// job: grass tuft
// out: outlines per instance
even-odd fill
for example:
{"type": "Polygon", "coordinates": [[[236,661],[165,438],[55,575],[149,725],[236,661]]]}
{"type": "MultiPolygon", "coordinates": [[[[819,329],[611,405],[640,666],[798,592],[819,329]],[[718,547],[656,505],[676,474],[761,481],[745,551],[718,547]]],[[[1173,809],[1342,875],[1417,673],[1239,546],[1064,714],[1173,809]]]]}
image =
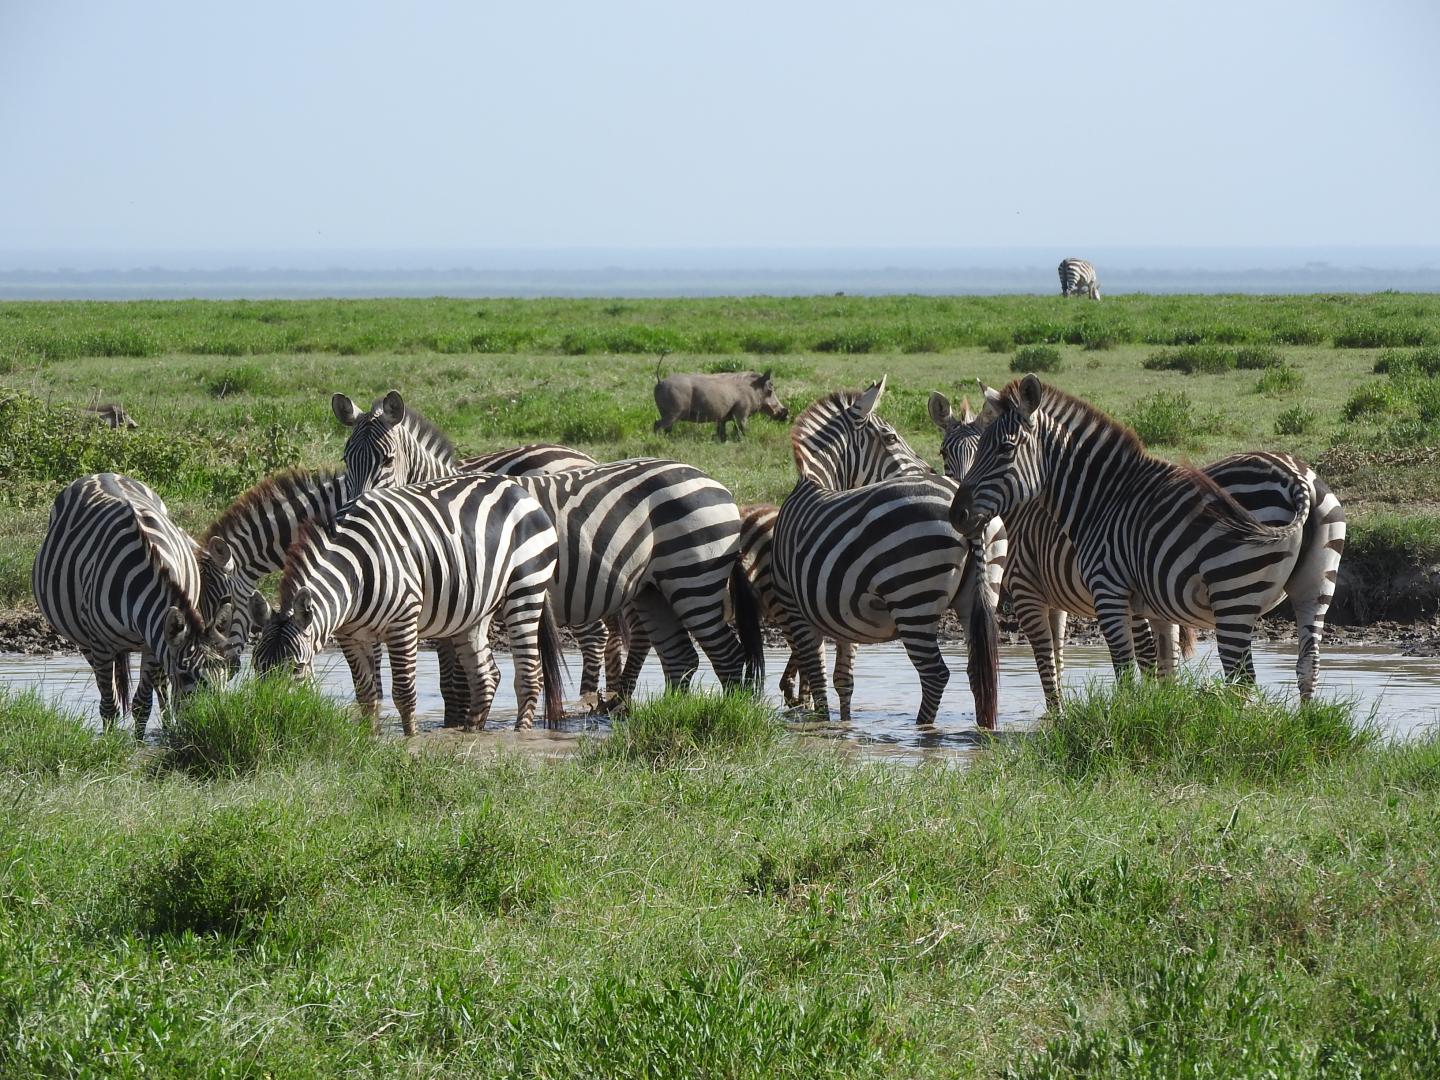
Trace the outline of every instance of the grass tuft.
{"type": "Polygon", "coordinates": [[[64,710],[44,701],[35,690],[17,692],[7,687],[0,687],[0,773],[39,776],[71,775],[114,772],[124,769],[134,754],[134,739],[124,732],[116,731],[100,734],[82,715],[64,710]]]}
{"type": "Polygon", "coordinates": [[[1219,430],[1220,422],[1218,416],[1199,413],[1185,391],[1175,392],[1159,392],[1141,400],[1128,418],[1128,423],[1144,443],[1151,446],[1182,446],[1193,442],[1203,435],[1212,434],[1219,430]]]}
{"type": "Polygon", "coordinates": [[[1062,357],[1059,349],[1049,345],[1027,345],[1018,349],[1009,363],[1009,370],[1013,373],[1046,372],[1059,372],[1062,366],[1062,357]]]}
{"type": "Polygon", "coordinates": [[[705,693],[670,692],[648,701],[635,703],[606,740],[589,743],[587,753],[599,760],[645,761],[660,768],[710,753],[727,753],[767,747],[775,741],[783,727],[778,717],[768,705],[743,690],[722,695],[705,693]]]}

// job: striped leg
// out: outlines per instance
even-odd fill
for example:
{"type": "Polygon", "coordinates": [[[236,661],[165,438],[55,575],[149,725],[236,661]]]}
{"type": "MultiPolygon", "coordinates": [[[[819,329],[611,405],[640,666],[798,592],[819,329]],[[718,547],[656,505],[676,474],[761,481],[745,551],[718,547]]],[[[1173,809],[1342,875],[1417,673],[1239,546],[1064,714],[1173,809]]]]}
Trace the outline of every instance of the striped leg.
{"type": "Polygon", "coordinates": [[[824,668],[824,651],[822,638],[807,621],[792,617],[790,621],[794,644],[792,655],[798,659],[803,685],[807,687],[811,702],[811,710],[820,717],[827,719],[829,715],[826,678],[824,668]]]}
{"type": "Polygon", "coordinates": [[[1157,672],[1159,651],[1156,639],[1147,620],[1132,613],[1129,619],[1129,629],[1137,665],[1141,673],[1152,676],[1157,672]]]}
{"type": "Polygon", "coordinates": [[[386,640],[391,670],[392,698],[399,714],[404,735],[410,737],[416,734],[415,715],[417,701],[416,670],[418,643],[415,624],[410,619],[394,623],[387,631],[386,640]]]}
{"type": "Polygon", "coordinates": [[[917,725],[933,725],[950,674],[938,647],[934,616],[923,614],[912,618],[896,615],[895,619],[903,645],[920,678],[922,701],[916,720],[917,725]]]}
{"type": "Polygon", "coordinates": [[[618,687],[623,674],[625,659],[625,622],[626,616],[622,614],[604,620],[607,631],[604,660],[605,678],[607,692],[618,687]]]}
{"type": "MultiPolygon", "coordinates": [[[[686,631],[665,599],[657,589],[648,586],[635,597],[634,605],[646,634],[660,657],[667,688],[686,690],[699,665],[699,657],[686,631]]],[[[645,656],[633,649],[626,663],[625,682],[627,696],[632,692],[645,656]]]]}
{"type": "Polygon", "coordinates": [[[839,704],[841,723],[850,722],[852,712],[851,708],[854,688],[853,667],[857,646],[854,642],[836,641],[836,657],[833,680],[839,704]]]}
{"type": "Polygon", "coordinates": [[[1178,666],[1180,653],[1180,627],[1176,624],[1168,624],[1152,619],[1149,624],[1157,647],[1157,664],[1155,674],[1162,679],[1172,678],[1175,674],[1178,666]]]}
{"type": "MultiPolygon", "coordinates": [[[[1017,596],[1012,601],[1012,608],[1032,649],[1042,687],[1047,709],[1056,709],[1060,705],[1059,684],[1059,652],[1054,635],[1055,612],[1027,598],[1023,599],[1017,596]]],[[[1064,619],[1064,612],[1059,612],[1060,618],[1064,619]]]]}
{"type": "MultiPolygon", "coordinates": [[[[165,679],[157,659],[147,649],[141,651],[139,675],[131,705],[134,735],[137,740],[143,740],[147,731],[153,704],[156,698],[160,698],[162,715],[165,708],[165,679]]],[[[116,664],[128,664],[128,655],[121,655],[116,664]]]]}
{"type": "Polygon", "coordinates": [[[514,682],[517,705],[517,716],[514,727],[518,730],[532,728],[541,690],[541,665],[539,645],[540,609],[530,605],[522,610],[507,610],[506,617],[514,669],[514,682]]]}
{"type": "Polygon", "coordinates": [[[1095,606],[1101,631],[1108,645],[1117,679],[1124,679],[1130,677],[1135,665],[1134,645],[1131,632],[1128,598],[1095,593],[1095,606]]]}
{"type": "Polygon", "coordinates": [[[493,656],[489,643],[489,628],[487,624],[484,628],[452,640],[456,660],[467,677],[469,709],[465,724],[465,731],[483,730],[491,708],[498,681],[494,674],[493,656]]]}
{"type": "Polygon", "coordinates": [[[1255,683],[1256,677],[1253,663],[1252,644],[1254,628],[1259,613],[1255,607],[1248,604],[1239,608],[1218,608],[1214,610],[1217,646],[1223,670],[1227,678],[1234,682],[1255,683]]]}
{"type": "Polygon", "coordinates": [[[1062,609],[1050,610],[1049,617],[1050,630],[1054,647],[1054,669],[1058,700],[1059,688],[1062,683],[1064,663],[1063,659],[1065,638],[1067,633],[1068,613],[1062,609]]]}
{"type": "Polygon", "coordinates": [[[580,684],[580,699],[594,711],[598,709],[601,672],[608,662],[609,634],[605,622],[595,622],[575,629],[574,633],[582,652],[582,674],[580,684]]]}
{"type": "Polygon", "coordinates": [[[661,582],[660,586],[681,624],[697,641],[708,657],[722,686],[728,689],[741,683],[744,673],[744,655],[739,639],[725,617],[728,570],[714,578],[713,588],[705,588],[702,584],[661,582]]]}
{"type": "Polygon", "coordinates": [[[99,656],[87,650],[82,650],[82,654],[93,669],[100,698],[100,712],[103,730],[108,731],[112,728],[124,705],[129,704],[123,701],[122,683],[117,679],[116,670],[118,663],[128,663],[128,654],[122,652],[116,656],[99,656]]]}
{"type": "Polygon", "coordinates": [[[443,727],[452,728],[466,726],[473,711],[470,702],[471,682],[457,654],[457,646],[454,640],[441,640],[436,642],[437,663],[439,671],[439,682],[444,705],[443,727]]]}
{"type": "Polygon", "coordinates": [[[345,639],[339,643],[350,671],[355,689],[357,705],[361,713],[370,717],[372,733],[379,734],[379,710],[380,702],[378,648],[374,642],[345,639]]]}

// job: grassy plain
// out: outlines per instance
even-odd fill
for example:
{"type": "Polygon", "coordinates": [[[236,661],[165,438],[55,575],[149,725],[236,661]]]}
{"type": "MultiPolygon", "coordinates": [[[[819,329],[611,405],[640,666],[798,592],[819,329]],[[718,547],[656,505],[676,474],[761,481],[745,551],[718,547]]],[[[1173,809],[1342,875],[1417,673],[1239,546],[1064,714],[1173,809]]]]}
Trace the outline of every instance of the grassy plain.
{"type": "MultiPolygon", "coordinates": [[[[1440,823],[1440,743],[1378,745],[1341,705],[1292,709],[1207,686],[1141,686],[1077,699],[1039,738],[1003,743],[970,770],[873,764],[776,740],[777,723],[743,699],[668,699],[651,706],[635,728],[566,762],[456,756],[343,737],[347,714],[311,696],[279,753],[261,752],[242,770],[195,770],[192,752],[132,758],[121,735],[101,738],[29,699],[0,694],[0,1072],[6,1075],[207,1077],[331,1075],[710,1077],[1431,1077],[1440,1069],[1435,839],[1440,823]]],[[[206,729],[222,748],[248,742],[219,726],[244,727],[273,692],[245,687],[206,703],[206,729]]]]}

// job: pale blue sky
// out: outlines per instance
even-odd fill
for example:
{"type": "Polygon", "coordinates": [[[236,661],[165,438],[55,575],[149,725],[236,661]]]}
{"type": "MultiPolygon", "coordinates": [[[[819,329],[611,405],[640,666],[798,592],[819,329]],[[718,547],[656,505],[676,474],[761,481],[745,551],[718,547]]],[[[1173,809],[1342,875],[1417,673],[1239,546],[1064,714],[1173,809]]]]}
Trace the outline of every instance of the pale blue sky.
{"type": "Polygon", "coordinates": [[[0,0],[0,248],[198,250],[464,249],[541,246],[1036,246],[1068,251],[1095,245],[1319,245],[1440,244],[1440,7],[1433,0],[1128,2],[684,2],[272,2],[0,0]]]}

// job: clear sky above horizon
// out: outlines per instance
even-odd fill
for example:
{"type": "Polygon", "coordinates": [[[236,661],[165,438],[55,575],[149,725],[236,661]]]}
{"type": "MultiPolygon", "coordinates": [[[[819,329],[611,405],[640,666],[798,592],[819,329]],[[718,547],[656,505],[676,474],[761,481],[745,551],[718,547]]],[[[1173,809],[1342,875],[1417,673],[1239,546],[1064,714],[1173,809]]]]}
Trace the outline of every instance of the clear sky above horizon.
{"type": "Polygon", "coordinates": [[[0,0],[0,249],[301,250],[588,246],[732,247],[1053,245],[1066,253],[1094,245],[1395,245],[1440,243],[1440,5],[1424,0],[1167,3],[943,2],[555,2],[197,2],[0,0]]]}

